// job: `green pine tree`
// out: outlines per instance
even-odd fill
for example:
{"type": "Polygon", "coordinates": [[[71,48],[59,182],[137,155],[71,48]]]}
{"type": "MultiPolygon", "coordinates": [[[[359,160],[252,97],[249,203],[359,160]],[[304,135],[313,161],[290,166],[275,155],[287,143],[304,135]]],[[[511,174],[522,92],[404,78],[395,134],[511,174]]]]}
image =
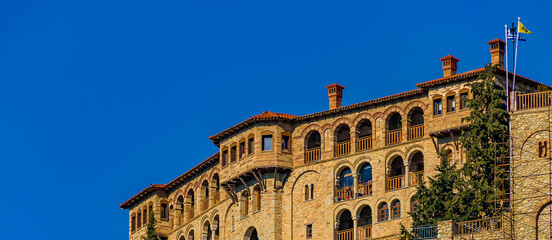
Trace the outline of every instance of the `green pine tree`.
{"type": "Polygon", "coordinates": [[[508,148],[498,144],[507,140],[506,134],[508,126],[509,116],[506,110],[505,91],[495,83],[494,79],[497,66],[492,66],[487,64],[484,71],[477,79],[480,80],[470,84],[473,95],[473,98],[468,100],[468,104],[471,111],[469,116],[463,119],[471,124],[468,130],[463,132],[460,140],[466,154],[466,161],[461,169],[461,180],[458,185],[456,201],[454,203],[459,205],[458,210],[462,215],[458,220],[466,220],[494,214],[495,208],[493,202],[495,195],[495,181],[494,176],[495,170],[495,154],[506,154],[508,148]]]}
{"type": "Polygon", "coordinates": [[[156,222],[155,217],[153,213],[151,213],[148,221],[147,228],[146,236],[142,239],[147,240],[158,240],[157,234],[156,231],[156,222]]]}
{"type": "Polygon", "coordinates": [[[435,224],[440,221],[455,219],[456,221],[457,215],[458,205],[455,199],[455,193],[454,189],[458,182],[459,178],[455,165],[449,165],[447,153],[442,152],[440,155],[440,163],[436,168],[437,174],[433,177],[428,177],[430,183],[426,186],[425,181],[418,186],[417,192],[414,197],[419,203],[417,211],[408,213],[413,217],[413,225],[416,226],[435,224]]]}
{"type": "Polygon", "coordinates": [[[400,225],[400,240],[411,240],[413,239],[413,235],[408,231],[402,223],[400,225]]]}

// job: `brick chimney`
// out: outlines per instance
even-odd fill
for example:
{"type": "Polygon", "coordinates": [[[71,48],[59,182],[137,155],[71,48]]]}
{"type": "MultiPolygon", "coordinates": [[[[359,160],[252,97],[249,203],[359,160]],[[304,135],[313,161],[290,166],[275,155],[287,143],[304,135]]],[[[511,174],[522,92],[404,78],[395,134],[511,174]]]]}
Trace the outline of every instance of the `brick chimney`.
{"type": "Polygon", "coordinates": [[[443,73],[444,73],[443,77],[448,77],[456,74],[457,66],[457,62],[460,60],[450,55],[448,55],[440,59],[442,62],[443,73]]]}
{"type": "Polygon", "coordinates": [[[499,39],[495,39],[487,43],[490,45],[491,61],[492,65],[499,64],[499,68],[504,68],[504,62],[505,42],[499,39]]]}
{"type": "Polygon", "coordinates": [[[342,91],[345,87],[342,86],[336,83],[326,86],[327,90],[328,88],[329,105],[329,109],[335,109],[341,107],[341,103],[342,97],[343,96],[342,91]]]}

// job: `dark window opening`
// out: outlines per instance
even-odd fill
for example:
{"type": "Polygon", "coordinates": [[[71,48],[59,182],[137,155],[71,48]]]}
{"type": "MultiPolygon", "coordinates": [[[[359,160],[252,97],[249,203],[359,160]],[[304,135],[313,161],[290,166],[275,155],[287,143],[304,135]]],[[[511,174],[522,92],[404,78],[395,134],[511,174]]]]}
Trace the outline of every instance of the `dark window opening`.
{"type": "Polygon", "coordinates": [[[464,109],[468,108],[468,93],[461,93],[460,96],[460,109],[464,109]]]}
{"type": "Polygon", "coordinates": [[[313,227],[312,229],[312,224],[308,224],[307,226],[306,224],[306,235],[307,239],[311,239],[312,237],[313,227]]]}
{"type": "Polygon", "coordinates": [[[248,139],[248,144],[247,149],[248,155],[253,153],[254,147],[254,138],[252,137],[248,139]]]}
{"type": "Polygon", "coordinates": [[[285,135],[283,135],[282,138],[282,151],[289,151],[289,141],[290,137],[285,135]]]}
{"type": "Polygon", "coordinates": [[[434,115],[438,115],[442,114],[442,104],[441,99],[435,99],[434,102],[434,115]]]}
{"type": "Polygon", "coordinates": [[[244,142],[240,142],[239,147],[239,158],[243,158],[245,155],[245,140],[244,142]]]}
{"type": "Polygon", "coordinates": [[[448,96],[447,99],[447,112],[454,112],[456,108],[455,101],[455,97],[454,95],[452,96],[448,96]]]}
{"type": "Polygon", "coordinates": [[[230,152],[230,162],[233,163],[236,161],[236,146],[232,146],[230,152]]]}
{"type": "Polygon", "coordinates": [[[227,164],[228,156],[228,152],[229,151],[225,150],[222,152],[222,156],[221,163],[222,161],[222,166],[226,166],[227,164]]]}
{"type": "Polygon", "coordinates": [[[163,203],[162,205],[161,203],[161,219],[165,219],[164,220],[168,218],[168,209],[167,204],[163,203]]]}
{"type": "Polygon", "coordinates": [[[262,138],[262,151],[272,151],[272,135],[263,135],[262,138]]]}

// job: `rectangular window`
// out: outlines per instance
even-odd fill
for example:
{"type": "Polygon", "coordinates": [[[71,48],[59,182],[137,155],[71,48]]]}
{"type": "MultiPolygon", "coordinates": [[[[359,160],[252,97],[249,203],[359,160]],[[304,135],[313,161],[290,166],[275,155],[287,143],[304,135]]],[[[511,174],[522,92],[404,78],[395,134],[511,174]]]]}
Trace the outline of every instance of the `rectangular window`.
{"type": "Polygon", "coordinates": [[[131,220],[131,231],[133,231],[133,233],[136,229],[136,218],[134,215],[131,220]]]}
{"type": "Polygon", "coordinates": [[[241,142],[240,141],[239,148],[239,157],[240,159],[244,157],[245,155],[245,141],[241,142]]]}
{"type": "Polygon", "coordinates": [[[141,228],[141,221],[140,221],[142,216],[141,213],[138,213],[137,218],[137,227],[138,229],[141,228]]]}
{"type": "Polygon", "coordinates": [[[252,137],[248,139],[248,145],[247,147],[248,155],[251,154],[253,154],[254,150],[254,138],[252,137]]]}
{"type": "Polygon", "coordinates": [[[441,99],[435,99],[434,102],[434,115],[438,115],[442,114],[442,104],[441,99]]]}
{"type": "Polygon", "coordinates": [[[461,93],[460,96],[460,109],[464,109],[468,108],[467,99],[468,101],[468,93],[461,93]]]}
{"type": "Polygon", "coordinates": [[[222,158],[221,163],[222,161],[222,166],[226,166],[228,159],[228,151],[226,150],[225,149],[222,153],[222,158]]]}
{"type": "Polygon", "coordinates": [[[161,204],[161,219],[166,220],[168,217],[168,211],[167,204],[161,204]]]}
{"type": "Polygon", "coordinates": [[[232,146],[234,147],[231,147],[230,154],[230,162],[232,163],[236,161],[236,146],[232,146]]]}
{"type": "Polygon", "coordinates": [[[455,110],[455,96],[448,96],[447,99],[447,112],[454,112],[455,110]]]}
{"type": "Polygon", "coordinates": [[[285,135],[283,135],[282,138],[282,151],[289,152],[289,141],[290,137],[285,135]]]}
{"type": "Polygon", "coordinates": [[[262,151],[272,151],[272,135],[263,135],[262,138],[262,151]]]}
{"type": "Polygon", "coordinates": [[[306,235],[307,239],[311,239],[312,237],[313,227],[312,229],[312,224],[308,224],[307,226],[306,224],[306,235]]]}

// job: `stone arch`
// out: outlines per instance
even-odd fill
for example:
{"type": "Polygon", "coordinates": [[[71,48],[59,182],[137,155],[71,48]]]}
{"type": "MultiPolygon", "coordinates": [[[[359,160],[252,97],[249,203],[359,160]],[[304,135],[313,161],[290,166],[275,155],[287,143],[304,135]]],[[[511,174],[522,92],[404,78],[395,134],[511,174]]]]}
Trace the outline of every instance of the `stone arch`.
{"type": "Polygon", "coordinates": [[[353,213],[352,208],[348,203],[344,203],[340,204],[334,208],[333,217],[334,221],[338,221],[339,219],[339,217],[343,212],[348,211],[352,213],[353,213]]]}
{"type": "Polygon", "coordinates": [[[338,176],[336,175],[341,171],[346,167],[347,167],[352,170],[354,169],[352,164],[348,161],[347,160],[343,160],[335,164],[333,174],[334,172],[334,176],[338,176]]]}
{"type": "Polygon", "coordinates": [[[369,157],[365,156],[361,156],[354,160],[354,162],[352,164],[353,169],[357,169],[364,164],[366,164],[367,163],[372,165],[373,166],[374,166],[374,162],[369,157]]]}
{"type": "Polygon", "coordinates": [[[543,132],[548,132],[548,130],[542,129],[540,130],[538,130],[532,133],[528,136],[525,139],[523,143],[521,148],[520,149],[519,156],[521,159],[524,149],[525,145],[533,136],[543,132]]]}
{"type": "Polygon", "coordinates": [[[385,112],[384,110],[383,115],[387,117],[390,113],[397,112],[402,116],[405,114],[404,109],[399,106],[395,105],[394,105],[385,109],[385,112]]]}
{"type": "Polygon", "coordinates": [[[314,130],[321,132],[322,132],[322,127],[319,125],[315,123],[311,123],[313,124],[309,124],[306,128],[302,130],[300,135],[297,137],[304,138],[305,138],[308,133],[314,130]]]}
{"type": "Polygon", "coordinates": [[[420,100],[414,100],[407,104],[408,105],[404,108],[405,110],[405,112],[410,112],[411,109],[415,107],[420,107],[424,112],[428,109],[428,105],[422,101],[420,100]]]}
{"type": "Polygon", "coordinates": [[[259,240],[259,234],[257,230],[254,226],[250,226],[246,231],[244,235],[244,240],[259,240]]]}
{"type": "Polygon", "coordinates": [[[410,160],[411,160],[413,154],[419,151],[420,152],[424,153],[424,147],[422,145],[416,144],[415,145],[409,146],[405,151],[405,159],[408,159],[408,163],[410,164],[410,160]]]}
{"type": "Polygon", "coordinates": [[[404,152],[398,149],[396,149],[389,151],[385,156],[385,158],[384,158],[386,162],[386,167],[389,167],[390,162],[394,157],[399,156],[403,158],[404,159],[406,158],[404,152]]]}
{"type": "Polygon", "coordinates": [[[337,119],[331,124],[332,133],[339,125],[344,124],[348,125],[349,127],[352,126],[352,120],[346,117],[341,117],[337,119]]]}
{"type": "Polygon", "coordinates": [[[546,225],[550,226],[550,222],[546,222],[547,215],[542,218],[540,217],[544,215],[543,213],[546,208],[551,208],[552,206],[552,201],[547,201],[543,204],[540,204],[535,215],[535,221],[531,224],[534,224],[535,231],[536,235],[535,239],[539,239],[539,232],[546,232],[548,233],[548,237],[544,234],[540,234],[543,235],[541,238],[544,237],[543,239],[548,239],[552,233],[552,229],[548,229],[548,231],[545,230],[547,229],[540,229],[540,225],[546,225]],[[539,222],[544,222],[544,224],[539,224],[539,222]],[[542,220],[542,221],[539,220],[543,219],[542,220]]]}
{"type": "Polygon", "coordinates": [[[369,120],[373,123],[375,119],[373,119],[373,115],[365,112],[358,115],[353,119],[351,123],[352,127],[356,129],[356,125],[361,121],[365,119],[368,120],[369,120]]]}

